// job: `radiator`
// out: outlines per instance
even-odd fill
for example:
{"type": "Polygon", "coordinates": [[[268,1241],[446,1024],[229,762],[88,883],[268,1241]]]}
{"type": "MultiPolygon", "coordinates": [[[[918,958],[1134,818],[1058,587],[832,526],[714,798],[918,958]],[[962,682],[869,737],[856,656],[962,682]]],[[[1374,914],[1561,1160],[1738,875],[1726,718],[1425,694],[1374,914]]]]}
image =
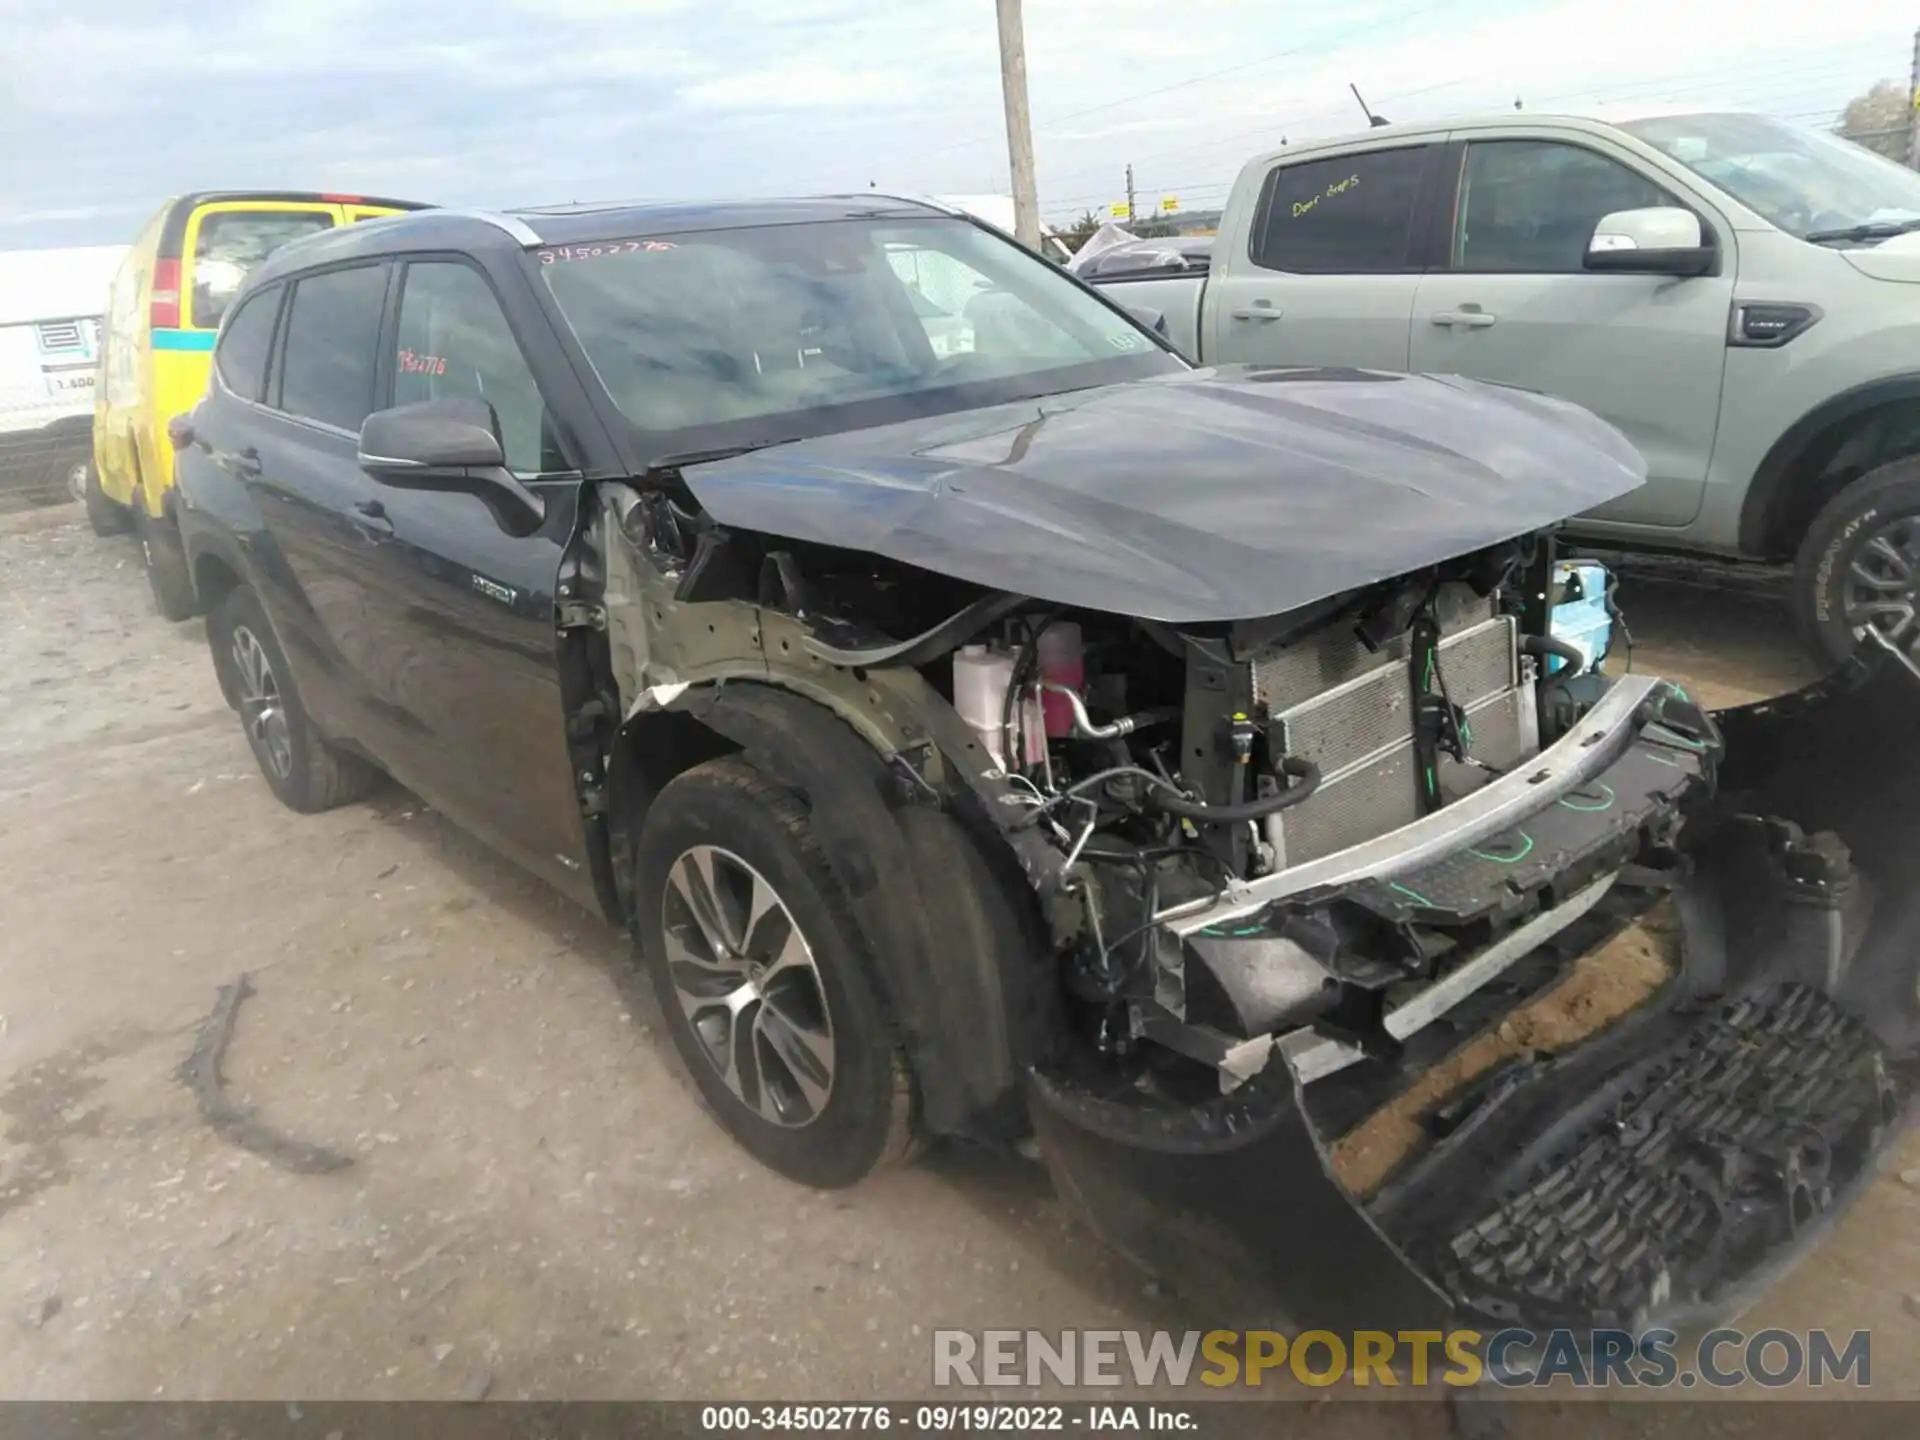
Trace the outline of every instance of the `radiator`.
{"type": "MultiPolygon", "coordinates": [[[[1311,760],[1321,769],[1321,786],[1309,799],[1266,820],[1267,837],[1281,868],[1320,858],[1418,819],[1421,812],[1415,767],[1407,637],[1369,653],[1349,635],[1333,631],[1323,641],[1255,662],[1254,685],[1269,707],[1271,736],[1285,753],[1311,760]]],[[[1471,757],[1497,769],[1507,768],[1538,749],[1531,683],[1521,685],[1512,618],[1488,615],[1489,606],[1443,614],[1440,665],[1451,699],[1467,712],[1471,757]]],[[[1463,793],[1483,783],[1487,771],[1447,759],[1439,775],[1443,792],[1463,793]]]]}

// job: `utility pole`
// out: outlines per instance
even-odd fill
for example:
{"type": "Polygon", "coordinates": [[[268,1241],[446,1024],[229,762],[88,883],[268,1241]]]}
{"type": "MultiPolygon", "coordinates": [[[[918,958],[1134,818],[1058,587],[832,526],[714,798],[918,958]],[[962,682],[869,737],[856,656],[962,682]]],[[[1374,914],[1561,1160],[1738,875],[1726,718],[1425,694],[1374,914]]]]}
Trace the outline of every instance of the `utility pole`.
{"type": "Polygon", "coordinates": [[[1920,170],[1920,30],[1916,30],[1914,52],[1910,75],[1910,85],[1908,95],[1907,136],[1906,164],[1912,169],[1920,170]]]}
{"type": "Polygon", "coordinates": [[[1126,168],[1126,192],[1128,222],[1131,226],[1136,220],[1136,196],[1133,166],[1130,161],[1126,168]]]}
{"type": "Polygon", "coordinates": [[[1029,108],[1021,0],[996,0],[1005,115],[1015,216],[1015,236],[1022,243],[1038,251],[1041,241],[1031,124],[1029,108]]]}

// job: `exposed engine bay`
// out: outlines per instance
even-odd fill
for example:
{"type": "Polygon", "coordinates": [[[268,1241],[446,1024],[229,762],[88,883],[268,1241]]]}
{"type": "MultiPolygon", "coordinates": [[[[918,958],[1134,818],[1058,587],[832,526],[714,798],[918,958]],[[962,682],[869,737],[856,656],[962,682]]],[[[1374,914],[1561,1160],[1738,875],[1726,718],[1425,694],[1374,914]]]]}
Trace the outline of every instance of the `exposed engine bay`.
{"type": "Polygon", "coordinates": [[[1831,847],[1788,826],[1767,831],[1724,882],[1832,929],[1813,960],[1769,970],[1764,994],[1707,974],[1693,942],[1561,1057],[1522,1048],[1423,1101],[1399,1150],[1362,1180],[1340,1172],[1342,1141],[1661,906],[1698,918],[1712,907],[1685,832],[1713,803],[1723,743],[1714,721],[1676,685],[1599,670],[1600,648],[1556,617],[1618,615],[1604,571],[1558,562],[1549,536],[1528,535],[1266,618],[1168,623],[1028,599],[875,556],[718,526],[683,488],[604,487],[572,621],[606,635],[601,724],[580,726],[581,757],[606,755],[608,723],[705,710],[738,683],[785,687],[837,713],[885,762],[891,806],[945,809],[1014,860],[1038,922],[1042,990],[1017,1058],[1031,1080],[1022,1106],[1063,1191],[1120,1248],[1162,1267],[1200,1261],[1230,1284],[1261,1274],[1310,1319],[1376,1325],[1382,1313],[1625,1321],[1710,1306],[1804,1234],[1865,1173],[1904,1104],[1891,1035],[1873,1036],[1846,988],[1866,886],[1831,847]],[[1757,1107],[1747,1073],[1771,1074],[1778,1094],[1757,1107]]]}

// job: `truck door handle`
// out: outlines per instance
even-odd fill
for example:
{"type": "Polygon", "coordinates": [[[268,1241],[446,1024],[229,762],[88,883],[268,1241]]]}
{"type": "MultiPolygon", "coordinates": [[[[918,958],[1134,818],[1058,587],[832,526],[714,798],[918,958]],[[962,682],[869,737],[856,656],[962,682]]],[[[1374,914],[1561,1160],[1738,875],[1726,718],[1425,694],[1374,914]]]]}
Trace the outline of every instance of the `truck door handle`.
{"type": "Polygon", "coordinates": [[[1284,312],[1271,306],[1257,305],[1255,306],[1234,308],[1229,312],[1232,319],[1260,322],[1267,322],[1279,320],[1284,312]]]}
{"type": "Polygon", "coordinates": [[[351,508],[353,513],[353,525],[372,536],[391,536],[394,531],[394,526],[382,503],[376,499],[354,503],[351,508]]]}
{"type": "Polygon", "coordinates": [[[1447,310],[1434,313],[1431,318],[1433,324],[1440,326],[1472,328],[1489,328],[1496,324],[1498,317],[1475,308],[1464,308],[1457,310],[1447,310]]]}
{"type": "Polygon", "coordinates": [[[263,471],[257,449],[249,446],[239,451],[230,458],[228,465],[229,470],[238,477],[244,479],[258,478],[263,471]]]}

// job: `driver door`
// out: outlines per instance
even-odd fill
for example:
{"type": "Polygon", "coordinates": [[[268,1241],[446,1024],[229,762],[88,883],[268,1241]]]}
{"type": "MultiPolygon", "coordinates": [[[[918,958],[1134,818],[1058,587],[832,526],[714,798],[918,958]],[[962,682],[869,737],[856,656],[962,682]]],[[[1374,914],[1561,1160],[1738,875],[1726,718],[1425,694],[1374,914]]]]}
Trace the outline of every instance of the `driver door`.
{"type": "Polygon", "coordinates": [[[470,261],[436,257],[404,264],[389,321],[391,405],[465,395],[482,399],[492,408],[509,468],[544,500],[545,522],[531,536],[509,536],[475,495],[445,490],[412,490],[376,485],[365,527],[380,533],[367,561],[387,640],[375,685],[404,744],[410,784],[435,805],[586,904],[593,905],[584,824],[571,770],[559,678],[556,590],[563,554],[575,528],[581,483],[560,442],[539,385],[487,276],[470,261]]]}

